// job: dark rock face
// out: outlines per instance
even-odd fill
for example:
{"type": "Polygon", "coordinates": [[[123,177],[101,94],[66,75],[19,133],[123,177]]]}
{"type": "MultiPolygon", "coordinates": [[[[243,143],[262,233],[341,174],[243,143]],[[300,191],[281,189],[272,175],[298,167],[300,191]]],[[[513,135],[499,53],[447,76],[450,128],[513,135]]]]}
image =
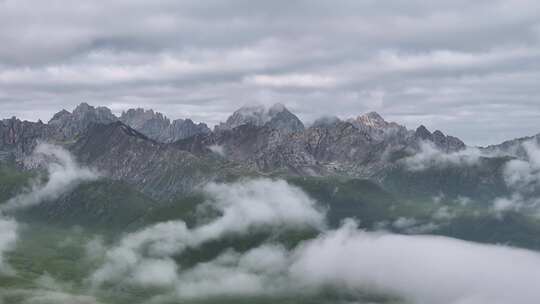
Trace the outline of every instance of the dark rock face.
{"type": "Polygon", "coordinates": [[[120,122],[116,122],[108,125],[96,124],[91,126],[70,149],[76,156],[79,161],[100,171],[110,178],[123,181],[138,188],[142,192],[155,198],[164,199],[170,198],[180,193],[187,193],[212,180],[218,180],[228,174],[234,174],[235,166],[228,167],[219,160],[197,156],[185,151],[178,149],[171,145],[157,142],[147,137],[141,133],[120,122]],[[219,166],[223,170],[216,170],[219,166]]]}

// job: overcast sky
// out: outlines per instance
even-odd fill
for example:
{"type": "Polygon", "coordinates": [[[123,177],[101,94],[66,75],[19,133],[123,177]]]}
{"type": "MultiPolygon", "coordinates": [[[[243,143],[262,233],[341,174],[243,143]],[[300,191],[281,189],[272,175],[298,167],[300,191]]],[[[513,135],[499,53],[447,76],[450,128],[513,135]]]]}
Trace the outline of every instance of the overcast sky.
{"type": "Polygon", "coordinates": [[[540,0],[460,0],[444,1],[418,0],[386,1],[374,0],[236,1],[116,0],[75,1],[67,0],[0,0],[0,114],[4,117],[16,116],[31,120],[47,120],[61,108],[71,109],[81,102],[107,106],[117,113],[131,107],[153,108],[173,118],[189,117],[213,125],[243,104],[281,102],[307,122],[322,115],[355,116],[368,111],[377,111],[386,118],[413,128],[420,124],[458,136],[469,144],[486,144],[540,132],[540,0]]]}

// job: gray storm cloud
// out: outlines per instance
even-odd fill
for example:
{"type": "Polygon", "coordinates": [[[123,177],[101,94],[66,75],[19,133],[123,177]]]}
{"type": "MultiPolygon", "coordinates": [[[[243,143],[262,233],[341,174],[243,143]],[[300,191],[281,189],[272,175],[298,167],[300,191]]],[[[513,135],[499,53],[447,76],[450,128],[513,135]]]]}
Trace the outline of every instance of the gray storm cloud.
{"type": "Polygon", "coordinates": [[[108,106],[119,112],[129,107],[152,107],[174,118],[189,117],[215,125],[237,107],[254,102],[270,104],[281,101],[308,122],[329,114],[345,117],[375,110],[392,120],[414,128],[421,124],[458,136],[470,144],[486,144],[537,132],[538,113],[540,45],[539,3],[533,0],[455,1],[433,4],[427,1],[380,2],[376,1],[274,1],[262,4],[249,1],[239,1],[225,5],[218,1],[94,1],[81,6],[67,0],[56,0],[54,5],[22,0],[0,2],[0,103],[6,116],[16,115],[26,119],[47,119],[62,108],[71,108],[82,101],[108,106]]]}
{"type": "Polygon", "coordinates": [[[98,173],[91,169],[79,166],[71,154],[61,147],[49,144],[43,143],[36,147],[31,157],[27,160],[28,165],[39,166],[45,166],[47,171],[46,182],[38,181],[34,182],[28,190],[12,198],[0,207],[0,211],[9,212],[17,209],[29,207],[40,203],[45,200],[54,200],[64,193],[68,192],[82,182],[95,180],[99,177],[98,173]]]}

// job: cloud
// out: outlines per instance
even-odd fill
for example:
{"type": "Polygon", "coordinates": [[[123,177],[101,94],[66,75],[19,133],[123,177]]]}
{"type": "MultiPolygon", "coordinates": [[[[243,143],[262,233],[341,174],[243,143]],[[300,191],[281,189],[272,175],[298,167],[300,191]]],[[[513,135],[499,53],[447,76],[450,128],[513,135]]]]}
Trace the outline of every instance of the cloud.
{"type": "Polygon", "coordinates": [[[409,218],[401,217],[397,219],[392,223],[392,226],[396,228],[401,230],[402,229],[409,228],[417,224],[417,221],[413,218],[409,218]]]}
{"type": "Polygon", "coordinates": [[[278,87],[289,87],[312,88],[319,88],[332,87],[337,84],[337,80],[333,78],[327,76],[323,76],[306,74],[295,74],[291,75],[256,75],[246,78],[245,81],[249,84],[253,84],[261,86],[278,87]]]}
{"type": "Polygon", "coordinates": [[[224,231],[243,232],[251,226],[278,226],[308,227],[323,228],[325,219],[324,213],[319,210],[314,200],[298,188],[290,185],[282,180],[270,180],[261,179],[240,182],[232,185],[222,184],[209,184],[204,191],[212,198],[211,206],[220,210],[224,214],[217,220],[199,228],[200,233],[209,235],[220,234],[224,231]]]}
{"type": "MultiPolygon", "coordinates": [[[[161,223],[128,235],[105,253],[103,264],[90,278],[96,288],[105,282],[146,287],[160,287],[162,291],[151,302],[175,299],[200,299],[224,296],[258,296],[290,295],[315,296],[327,288],[352,294],[367,293],[399,298],[415,303],[452,304],[535,303],[540,295],[535,284],[540,278],[540,253],[497,245],[486,245],[437,236],[400,235],[383,232],[368,232],[358,229],[357,223],[347,219],[339,229],[325,230],[320,213],[313,202],[299,190],[282,181],[256,180],[229,184],[213,184],[206,188],[210,206],[220,214],[216,219],[190,229],[181,221],[161,223]],[[186,248],[194,248],[210,240],[218,239],[230,233],[245,234],[260,226],[281,227],[286,225],[316,227],[322,231],[320,235],[289,249],[278,244],[266,243],[243,252],[225,250],[215,259],[184,268],[174,260],[186,248]]],[[[392,225],[404,229],[420,229],[433,223],[421,225],[414,219],[401,218],[392,225]]],[[[447,209],[439,209],[433,216],[446,219],[450,216],[447,209]]]]}
{"type": "Polygon", "coordinates": [[[44,182],[37,178],[28,190],[10,199],[6,202],[0,205],[0,272],[10,273],[14,272],[4,260],[3,254],[7,251],[14,249],[15,244],[18,238],[17,230],[18,224],[16,220],[10,217],[5,216],[5,214],[11,212],[38,204],[45,200],[54,200],[64,193],[70,190],[80,183],[86,181],[94,180],[98,178],[98,174],[92,170],[85,168],[79,166],[76,162],[71,154],[63,148],[45,143],[41,143],[35,149],[31,157],[25,160],[27,166],[34,167],[45,166],[47,170],[46,182],[44,182]]]}
{"type": "Polygon", "coordinates": [[[176,283],[175,294],[178,298],[210,298],[223,295],[234,296],[253,296],[270,295],[288,290],[288,281],[285,276],[288,263],[288,253],[283,247],[275,245],[264,245],[250,250],[243,254],[230,251],[207,263],[202,263],[187,271],[181,273],[176,283]]]}
{"type": "Polygon", "coordinates": [[[158,3],[139,1],[95,1],[80,7],[66,0],[58,0],[54,6],[23,1],[0,1],[0,41],[4,47],[0,51],[0,102],[6,116],[16,115],[28,119],[47,119],[62,108],[70,108],[83,100],[97,105],[114,106],[120,111],[130,107],[151,107],[173,118],[190,118],[215,124],[243,104],[283,102],[309,122],[323,115],[351,116],[374,110],[380,111],[384,116],[413,128],[421,123],[460,137],[469,143],[484,144],[538,132],[537,123],[540,114],[537,110],[540,48],[538,3],[528,0],[474,1],[457,1],[433,4],[423,1],[392,2],[342,1],[338,4],[318,0],[289,2],[277,1],[263,5],[242,1],[226,6],[218,1],[211,2],[162,0],[158,3]],[[365,92],[384,92],[384,96],[374,103],[365,92]]]}
{"type": "Polygon", "coordinates": [[[479,149],[470,147],[460,151],[447,153],[438,149],[434,144],[427,142],[420,142],[420,151],[415,154],[404,159],[403,161],[409,170],[414,171],[421,171],[430,168],[442,168],[452,166],[470,166],[478,163],[481,157],[486,156],[479,149]]]}
{"type": "MultiPolygon", "coordinates": [[[[399,232],[409,234],[425,234],[433,231],[440,227],[439,225],[429,222],[421,222],[413,218],[400,217],[391,223],[392,227],[398,230],[399,232]]],[[[378,230],[384,230],[385,226],[386,226],[384,222],[379,224],[374,227],[378,230]]],[[[442,219],[438,218],[434,214],[434,218],[440,220],[442,219]]]]}
{"type": "Polygon", "coordinates": [[[225,157],[226,155],[226,153],[223,146],[219,145],[212,145],[208,147],[211,151],[219,155],[220,156],[225,157]]]}
{"type": "MultiPolygon", "coordinates": [[[[227,296],[316,296],[329,288],[339,293],[362,294],[377,294],[382,296],[401,299],[413,303],[458,304],[536,303],[540,295],[536,283],[540,277],[540,254],[536,252],[497,245],[486,245],[437,236],[410,236],[358,230],[357,224],[349,219],[340,228],[324,232],[316,238],[308,240],[289,250],[279,245],[265,244],[242,253],[229,250],[211,261],[200,263],[189,269],[179,269],[174,279],[169,268],[165,273],[171,273],[170,280],[164,281],[169,291],[156,296],[151,302],[160,303],[167,299],[200,299],[227,296]]],[[[153,276],[149,275],[145,278],[150,281],[153,276]]]]}
{"type": "MultiPolygon", "coordinates": [[[[457,216],[456,215],[448,206],[441,206],[435,211],[432,217],[437,220],[448,220],[452,219],[457,216]]],[[[458,199],[458,203],[462,204],[460,203],[464,200],[461,197],[458,199]]]]}
{"type": "Polygon", "coordinates": [[[533,139],[521,143],[511,148],[510,152],[515,158],[507,162],[504,168],[503,177],[511,192],[508,196],[496,198],[493,202],[492,209],[499,217],[505,212],[510,211],[526,213],[537,217],[540,216],[540,200],[537,195],[540,188],[540,149],[537,140],[533,139]]]}
{"type": "Polygon", "coordinates": [[[315,202],[302,191],[281,180],[272,180],[261,179],[239,182],[232,184],[209,184],[204,191],[209,198],[206,207],[217,211],[220,215],[207,223],[190,229],[185,222],[179,220],[160,223],[127,235],[120,241],[118,245],[106,252],[104,265],[95,271],[91,277],[92,283],[98,286],[106,282],[126,281],[136,284],[144,284],[154,282],[159,282],[163,284],[174,279],[174,263],[170,258],[181,253],[188,248],[195,248],[209,241],[215,240],[229,234],[248,234],[259,229],[323,229],[325,224],[325,214],[318,209],[315,202]],[[154,277],[144,278],[151,273],[154,277]]]}
{"type": "Polygon", "coordinates": [[[29,304],[55,304],[59,303],[82,304],[100,304],[100,302],[92,296],[86,295],[78,295],[58,290],[36,289],[20,289],[12,288],[7,290],[0,289],[0,301],[6,301],[3,303],[10,303],[11,299],[23,299],[20,303],[29,304]]]}
{"type": "Polygon", "coordinates": [[[79,166],[71,154],[61,147],[45,143],[41,143],[35,149],[31,158],[26,161],[28,166],[46,166],[47,172],[46,181],[44,182],[38,180],[31,186],[29,190],[12,198],[0,207],[0,211],[9,212],[19,209],[29,207],[40,203],[46,200],[54,200],[75,187],[82,182],[95,180],[100,176],[96,172],[88,168],[79,166]]]}
{"type": "Polygon", "coordinates": [[[520,195],[515,194],[509,198],[504,197],[496,198],[493,203],[493,209],[496,213],[500,214],[502,212],[511,210],[516,211],[520,210],[523,206],[523,199],[520,195]]]}
{"type": "Polygon", "coordinates": [[[525,157],[521,159],[515,159],[508,162],[505,167],[504,174],[506,183],[512,188],[522,192],[528,192],[533,191],[539,187],[540,187],[540,148],[535,140],[531,140],[523,143],[521,145],[525,153],[525,157]]]}
{"type": "Polygon", "coordinates": [[[7,251],[14,249],[17,238],[17,231],[18,225],[16,221],[10,218],[0,217],[0,274],[10,274],[14,272],[5,260],[4,255],[7,251]]]}
{"type": "Polygon", "coordinates": [[[355,223],[349,222],[337,230],[328,232],[320,237],[297,248],[293,254],[294,260],[290,268],[291,277],[309,288],[318,288],[328,286],[356,290],[365,290],[398,296],[416,303],[450,304],[525,303],[536,303],[540,295],[535,283],[540,279],[540,254],[530,251],[491,245],[482,245],[444,237],[424,236],[406,236],[402,235],[370,233],[357,230],[355,223]]]}

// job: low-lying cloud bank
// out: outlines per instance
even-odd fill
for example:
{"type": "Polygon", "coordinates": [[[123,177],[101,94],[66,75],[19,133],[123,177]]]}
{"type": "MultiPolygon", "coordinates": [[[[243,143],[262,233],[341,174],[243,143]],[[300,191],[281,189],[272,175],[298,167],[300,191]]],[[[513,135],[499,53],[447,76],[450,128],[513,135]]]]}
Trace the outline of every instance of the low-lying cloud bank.
{"type": "Polygon", "coordinates": [[[247,234],[258,229],[324,229],[325,214],[317,208],[316,203],[301,190],[288,184],[284,181],[259,179],[231,184],[210,184],[204,189],[209,198],[208,206],[219,213],[218,217],[207,223],[191,229],[181,220],[160,223],[137,232],[129,234],[122,239],[118,245],[105,253],[105,264],[91,276],[91,281],[95,285],[127,279],[136,284],[172,284],[176,279],[177,267],[171,257],[181,254],[186,248],[196,248],[207,242],[218,239],[229,234],[247,234]]]}
{"type": "MultiPolygon", "coordinates": [[[[315,202],[298,189],[282,181],[256,180],[231,184],[210,185],[206,190],[211,198],[209,203],[221,215],[206,224],[190,229],[181,221],[161,223],[124,237],[116,246],[102,253],[103,265],[89,277],[92,285],[98,289],[106,283],[134,286],[140,288],[160,288],[161,292],[148,303],[160,303],[181,299],[200,299],[224,296],[318,296],[322,290],[334,290],[351,294],[366,293],[383,295],[414,303],[447,304],[504,304],[509,303],[536,304],[540,296],[537,284],[540,280],[540,253],[496,245],[485,245],[443,237],[397,235],[384,232],[368,232],[359,230],[356,222],[348,220],[338,229],[328,231],[324,224],[324,214],[317,209],[315,202]],[[223,251],[217,258],[190,266],[178,264],[174,259],[187,248],[195,248],[209,241],[221,238],[228,234],[246,235],[261,227],[275,229],[289,226],[299,228],[306,227],[319,229],[321,235],[289,249],[276,242],[268,242],[244,252],[237,252],[231,249],[223,251]]],[[[96,258],[96,250],[90,255],[96,258]]]]}
{"type": "Polygon", "coordinates": [[[478,148],[468,147],[465,149],[460,151],[447,153],[437,148],[434,144],[427,142],[420,142],[420,151],[409,157],[405,158],[403,162],[410,171],[420,171],[435,167],[443,168],[450,166],[469,166],[477,164],[481,157],[488,156],[479,149],[478,148]]]}
{"type": "Polygon", "coordinates": [[[485,245],[443,237],[429,236],[411,236],[362,231],[358,229],[356,223],[350,220],[338,229],[325,232],[315,239],[306,241],[290,251],[278,244],[265,244],[243,253],[227,250],[214,260],[198,264],[188,269],[181,269],[170,259],[143,260],[137,271],[122,279],[141,287],[166,287],[170,292],[156,297],[150,303],[161,303],[173,299],[198,299],[222,296],[304,296],[317,295],[321,290],[330,288],[339,292],[380,294],[414,303],[447,304],[505,304],[509,303],[536,304],[540,296],[537,283],[540,279],[540,253],[496,245],[485,245]]]}
{"type": "Polygon", "coordinates": [[[79,166],[71,154],[61,147],[49,144],[43,143],[37,146],[32,156],[27,161],[34,166],[45,165],[47,170],[47,182],[35,181],[28,191],[14,197],[0,207],[0,211],[7,212],[36,205],[46,200],[54,200],[75,187],[82,182],[96,180],[100,175],[91,169],[79,166]]]}
{"type": "Polygon", "coordinates": [[[491,245],[482,245],[444,237],[424,236],[412,236],[372,233],[360,231],[353,222],[349,222],[337,230],[329,232],[312,241],[308,241],[292,252],[291,277],[307,287],[331,286],[355,290],[360,289],[387,294],[392,294],[417,303],[452,304],[536,303],[540,297],[537,283],[540,278],[540,254],[530,251],[491,245]]]}

